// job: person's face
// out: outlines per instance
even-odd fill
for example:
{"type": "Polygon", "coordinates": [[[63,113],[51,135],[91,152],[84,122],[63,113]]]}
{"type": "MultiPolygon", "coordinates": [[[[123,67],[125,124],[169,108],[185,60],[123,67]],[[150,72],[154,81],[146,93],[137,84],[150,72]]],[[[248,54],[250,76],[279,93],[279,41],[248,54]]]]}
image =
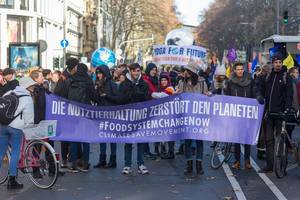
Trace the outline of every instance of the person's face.
{"type": "Polygon", "coordinates": [[[190,78],[192,76],[192,72],[188,71],[190,70],[185,70],[184,73],[184,77],[186,78],[190,78]]]}
{"type": "Polygon", "coordinates": [[[103,80],[104,78],[104,77],[103,73],[97,73],[97,77],[99,80],[103,80]]]}
{"type": "Polygon", "coordinates": [[[9,74],[5,76],[4,75],[4,79],[7,81],[11,81],[13,78],[13,74],[9,74]]]}
{"type": "Polygon", "coordinates": [[[135,80],[136,80],[140,77],[141,73],[141,69],[139,68],[135,68],[137,69],[130,70],[131,74],[131,77],[135,80]]]}
{"type": "Polygon", "coordinates": [[[125,81],[125,76],[124,75],[120,75],[119,78],[119,80],[121,83],[125,81]]]}
{"type": "Polygon", "coordinates": [[[53,75],[52,73],[53,72],[49,73],[46,77],[47,80],[51,80],[53,75]]]}
{"type": "Polygon", "coordinates": [[[225,76],[223,75],[218,75],[217,77],[216,75],[216,80],[219,82],[221,82],[225,80],[225,76]]]}
{"type": "Polygon", "coordinates": [[[276,71],[280,71],[282,68],[282,61],[280,60],[276,60],[273,62],[274,70],[276,71]]]}
{"type": "Polygon", "coordinates": [[[40,85],[44,83],[44,78],[42,73],[40,72],[38,76],[34,81],[38,84],[40,85]]]}
{"type": "Polygon", "coordinates": [[[234,70],[234,71],[236,75],[238,78],[242,78],[243,76],[244,71],[244,67],[245,66],[239,65],[235,67],[237,68],[234,70]]]}
{"type": "Polygon", "coordinates": [[[163,87],[167,87],[168,85],[168,80],[166,78],[162,78],[161,81],[161,86],[163,87]]]}
{"type": "Polygon", "coordinates": [[[77,66],[75,66],[70,72],[71,75],[75,75],[77,71],[77,66]]]}
{"type": "Polygon", "coordinates": [[[298,79],[299,77],[299,71],[296,69],[295,68],[291,74],[291,77],[295,79],[298,79]]]}
{"type": "Polygon", "coordinates": [[[57,83],[59,79],[59,77],[58,73],[53,73],[52,77],[52,81],[55,83],[57,83]]]}
{"type": "Polygon", "coordinates": [[[153,77],[157,75],[157,68],[153,68],[150,72],[150,76],[153,77]]]}

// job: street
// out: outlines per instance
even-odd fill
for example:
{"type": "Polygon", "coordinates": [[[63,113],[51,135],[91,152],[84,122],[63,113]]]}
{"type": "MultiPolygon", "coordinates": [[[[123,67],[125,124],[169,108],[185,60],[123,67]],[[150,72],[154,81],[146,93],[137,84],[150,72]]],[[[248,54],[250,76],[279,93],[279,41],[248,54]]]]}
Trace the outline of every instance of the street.
{"type": "MultiPolygon", "coordinates": [[[[238,170],[229,169],[225,166],[217,170],[212,169],[209,162],[210,142],[205,142],[205,155],[204,166],[205,174],[200,177],[186,177],[183,173],[185,161],[183,156],[176,156],[175,160],[146,160],[146,165],[150,171],[150,175],[143,175],[137,174],[137,170],[136,163],[133,167],[134,174],[130,176],[122,176],[123,158],[122,151],[123,144],[118,146],[118,164],[117,168],[112,170],[100,169],[91,169],[89,173],[82,173],[72,174],[67,172],[65,176],[59,178],[56,184],[52,189],[46,190],[39,189],[34,186],[25,175],[21,174],[19,181],[26,184],[22,190],[11,191],[7,191],[5,184],[0,187],[1,199],[6,200],[39,200],[43,197],[43,200],[67,200],[71,199],[90,200],[108,200],[112,199],[133,200],[150,200],[154,199],[177,200],[210,199],[208,200],[229,199],[246,199],[251,200],[262,199],[267,200],[280,199],[284,199],[294,200],[299,199],[300,192],[298,188],[298,184],[300,179],[299,167],[293,169],[288,171],[288,175],[282,179],[277,179],[275,174],[269,174],[266,179],[262,173],[263,180],[255,170],[238,170]]],[[[91,152],[91,165],[96,164],[99,153],[99,145],[92,145],[91,152]]],[[[252,157],[259,167],[263,167],[264,163],[256,159],[254,146],[252,149],[252,157]]],[[[137,153],[133,152],[134,161],[137,153]]],[[[234,162],[231,160],[230,166],[234,162]]],[[[254,168],[256,167],[252,161],[254,168]]]]}

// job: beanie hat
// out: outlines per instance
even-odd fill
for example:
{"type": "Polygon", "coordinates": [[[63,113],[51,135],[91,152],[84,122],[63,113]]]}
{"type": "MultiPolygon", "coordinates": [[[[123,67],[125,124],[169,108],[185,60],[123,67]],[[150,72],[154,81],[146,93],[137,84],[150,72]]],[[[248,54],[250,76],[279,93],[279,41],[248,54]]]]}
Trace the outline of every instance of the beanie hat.
{"type": "Polygon", "coordinates": [[[279,52],[278,52],[274,53],[274,55],[272,57],[272,62],[277,61],[275,60],[279,60],[283,61],[283,57],[281,53],[279,52]]]}
{"type": "Polygon", "coordinates": [[[79,64],[79,60],[77,58],[71,57],[69,59],[68,58],[66,62],[67,68],[69,71],[73,69],[74,68],[79,64]]]}
{"type": "Polygon", "coordinates": [[[155,68],[157,68],[157,66],[153,63],[149,63],[147,66],[145,71],[146,75],[150,75],[150,71],[155,68]]]}
{"type": "Polygon", "coordinates": [[[223,64],[219,66],[217,66],[215,73],[216,76],[221,75],[226,76],[226,69],[224,64],[223,64]]]}
{"type": "Polygon", "coordinates": [[[199,69],[200,69],[199,65],[195,62],[194,61],[190,61],[187,65],[183,66],[183,68],[188,70],[194,73],[194,74],[198,74],[199,69]]]}

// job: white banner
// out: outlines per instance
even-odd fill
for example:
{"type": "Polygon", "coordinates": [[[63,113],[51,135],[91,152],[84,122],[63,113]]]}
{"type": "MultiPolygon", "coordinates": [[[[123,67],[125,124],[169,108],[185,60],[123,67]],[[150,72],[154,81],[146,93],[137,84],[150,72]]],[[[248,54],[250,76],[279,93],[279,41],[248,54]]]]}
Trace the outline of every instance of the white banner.
{"type": "Polygon", "coordinates": [[[188,63],[191,59],[195,62],[201,66],[205,65],[206,63],[207,51],[205,48],[197,46],[183,46],[163,45],[154,45],[153,54],[153,62],[158,65],[170,64],[171,65],[187,65],[188,63]]]}

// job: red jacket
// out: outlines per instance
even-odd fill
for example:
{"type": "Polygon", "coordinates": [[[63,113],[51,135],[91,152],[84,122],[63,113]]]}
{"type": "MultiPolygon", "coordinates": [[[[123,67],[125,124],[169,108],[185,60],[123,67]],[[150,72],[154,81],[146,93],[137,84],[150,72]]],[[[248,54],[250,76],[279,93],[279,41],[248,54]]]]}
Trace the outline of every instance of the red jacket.
{"type": "Polygon", "coordinates": [[[142,77],[144,81],[145,81],[149,88],[149,92],[151,96],[153,92],[157,92],[158,91],[158,87],[152,83],[150,79],[147,75],[143,75],[142,77]]]}

